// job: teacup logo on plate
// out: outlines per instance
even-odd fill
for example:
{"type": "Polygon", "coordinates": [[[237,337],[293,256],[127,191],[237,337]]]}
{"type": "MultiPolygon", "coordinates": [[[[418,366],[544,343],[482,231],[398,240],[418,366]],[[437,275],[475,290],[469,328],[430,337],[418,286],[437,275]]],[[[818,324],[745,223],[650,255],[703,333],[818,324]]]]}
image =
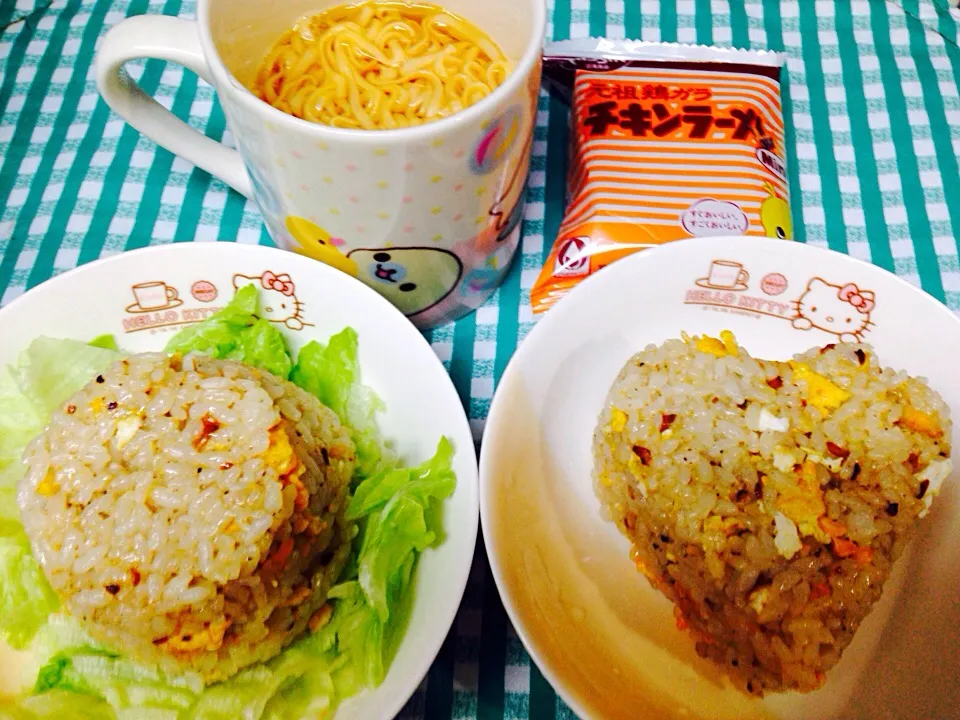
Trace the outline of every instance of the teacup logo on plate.
{"type": "Polygon", "coordinates": [[[758,318],[771,317],[790,321],[793,327],[801,331],[819,330],[842,342],[860,342],[873,323],[870,317],[876,305],[875,293],[852,282],[832,282],[817,276],[796,285],[804,289],[797,294],[787,294],[791,286],[785,272],[767,272],[755,284],[747,267],[740,261],[728,259],[714,259],[700,276],[692,282],[695,287],[685,290],[684,305],[702,305],[705,310],[734,313],[758,318]]]}
{"type": "Polygon", "coordinates": [[[266,269],[258,276],[249,276],[238,273],[234,275],[232,280],[234,288],[238,289],[252,283],[259,286],[260,308],[261,316],[271,322],[282,324],[292,330],[300,330],[311,323],[305,322],[302,312],[304,305],[297,297],[295,285],[289,274],[279,274],[266,269]]]}
{"type": "Polygon", "coordinates": [[[182,301],[179,297],[179,292],[174,288],[161,281],[139,283],[131,287],[136,302],[126,307],[127,312],[136,313],[142,313],[168,309],[182,305],[182,301]]]}
{"type": "Polygon", "coordinates": [[[350,251],[347,256],[359,269],[358,277],[388,299],[407,316],[412,316],[432,308],[446,298],[458,284],[463,272],[462,261],[453,253],[440,248],[420,247],[385,247],[381,248],[361,248],[350,251]]]}
{"type": "Polygon", "coordinates": [[[216,286],[208,280],[199,279],[188,286],[190,295],[185,298],[181,296],[179,289],[166,281],[156,280],[149,280],[136,283],[130,286],[132,303],[128,304],[124,309],[127,316],[122,319],[123,332],[130,333],[146,330],[153,332],[163,328],[172,328],[201,321],[221,308],[209,304],[219,296],[216,286]],[[197,307],[184,307],[184,302],[191,302],[190,296],[204,305],[197,307]]]}
{"type": "Polygon", "coordinates": [[[711,264],[708,274],[704,277],[697,280],[696,284],[702,287],[718,290],[746,290],[749,274],[740,263],[734,261],[720,260],[714,260],[711,264]]]}

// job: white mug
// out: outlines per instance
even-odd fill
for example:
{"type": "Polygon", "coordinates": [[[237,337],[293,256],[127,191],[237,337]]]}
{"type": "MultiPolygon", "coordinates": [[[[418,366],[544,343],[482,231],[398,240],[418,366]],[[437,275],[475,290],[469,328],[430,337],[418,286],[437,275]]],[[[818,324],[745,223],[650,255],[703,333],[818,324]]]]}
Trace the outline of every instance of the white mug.
{"type": "Polygon", "coordinates": [[[485,30],[515,66],[502,85],[481,101],[447,118],[410,128],[372,131],[336,128],[297,119],[256,98],[246,87],[270,46],[299,19],[343,2],[331,0],[197,0],[197,22],[162,16],[138,16],[121,21],[103,37],[96,60],[97,86],[108,105],[136,129],[256,201],[275,244],[338,267],[377,289],[423,329],[453,320],[479,307],[501,282],[517,250],[540,81],[540,58],[545,29],[545,0],[444,0],[439,4],[485,30]],[[215,87],[237,147],[234,151],[189,127],[145,94],[122,69],[125,62],[138,58],[157,58],[183,64],[215,87]]]}

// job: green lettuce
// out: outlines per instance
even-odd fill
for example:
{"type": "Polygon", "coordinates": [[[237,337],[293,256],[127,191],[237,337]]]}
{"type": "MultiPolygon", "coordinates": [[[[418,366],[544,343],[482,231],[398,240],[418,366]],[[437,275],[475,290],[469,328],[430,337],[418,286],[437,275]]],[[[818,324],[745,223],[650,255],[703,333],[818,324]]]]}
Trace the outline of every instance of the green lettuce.
{"type": "Polygon", "coordinates": [[[383,402],[360,381],[357,333],[349,327],[334,335],[324,344],[312,340],[300,349],[295,365],[284,337],[274,324],[258,316],[259,304],[257,288],[251,284],[239,289],[233,298],[223,309],[201,322],[183,329],[170,340],[165,348],[167,352],[200,352],[219,359],[232,359],[263,369],[293,382],[318,397],[322,403],[333,410],[350,430],[357,449],[357,477],[368,477],[382,466],[396,461],[385,445],[377,428],[376,414],[383,409],[383,402]]]}
{"type": "Polygon", "coordinates": [[[16,511],[13,489],[22,472],[18,459],[26,443],[42,429],[52,410],[119,356],[113,336],[101,336],[91,343],[41,338],[32,343],[16,366],[0,369],[0,633],[12,647],[27,647],[32,664],[25,671],[33,681],[32,692],[6,707],[0,700],[0,718],[31,719],[62,717],[161,720],[281,720],[330,714],[341,700],[381,682],[404,629],[412,597],[414,571],[420,552],[441,538],[439,503],[454,491],[453,446],[443,437],[433,457],[417,467],[403,468],[381,437],[375,417],[384,404],[360,379],[357,333],[348,327],[324,343],[309,342],[294,361],[281,333],[259,315],[256,287],[243,287],[223,310],[174,336],[166,351],[201,352],[219,358],[236,359],[292,380],[334,410],[352,433],[359,455],[347,516],[359,527],[350,562],[328,596],[333,611],[326,625],[298,640],[271,661],[251,667],[226,681],[205,688],[196,674],[174,676],[125,658],[95,643],[73,618],[56,611],[58,602],[32,555],[16,511]]]}
{"type": "MultiPolygon", "coordinates": [[[[0,490],[13,488],[23,473],[20,457],[26,444],[42,430],[54,409],[61,404],[120,356],[117,352],[72,340],[61,340],[39,337],[30,344],[14,365],[0,366],[0,490]]],[[[0,517],[9,517],[4,497],[0,503],[0,517]]]]}
{"type": "Polygon", "coordinates": [[[431,501],[444,499],[454,491],[455,477],[452,469],[453,447],[446,438],[442,438],[433,458],[415,468],[386,470],[362,482],[357,488],[347,510],[348,519],[366,518],[358,560],[358,570],[360,585],[382,622],[386,623],[398,607],[409,585],[413,561],[419,552],[433,544],[437,536],[430,512],[431,501]]]}
{"type": "Polygon", "coordinates": [[[103,334],[91,340],[88,344],[95,347],[111,350],[117,352],[121,352],[114,335],[110,334],[103,334]]]}
{"type": "Polygon", "coordinates": [[[92,697],[79,697],[76,693],[66,690],[53,690],[22,699],[15,704],[9,700],[6,706],[0,700],[0,717],[4,720],[62,720],[66,718],[73,720],[102,720],[114,714],[107,703],[92,697]]]}
{"type": "Polygon", "coordinates": [[[219,311],[201,322],[183,329],[170,340],[165,348],[166,352],[199,352],[223,359],[231,359],[265,370],[285,379],[289,377],[293,365],[290,352],[282,334],[274,324],[259,315],[259,299],[256,286],[251,284],[239,289],[229,303],[219,311]]]}
{"type": "Polygon", "coordinates": [[[30,344],[14,365],[0,367],[0,488],[9,488],[16,484],[22,474],[20,457],[26,444],[41,431],[54,410],[121,355],[114,351],[71,340],[61,340],[39,337],[30,344]]]}
{"type": "Polygon", "coordinates": [[[10,646],[18,649],[25,646],[58,605],[57,598],[31,553],[29,543],[20,523],[15,496],[16,486],[24,471],[20,457],[27,443],[42,430],[52,411],[120,356],[116,352],[73,340],[58,340],[41,337],[31,343],[14,366],[0,367],[0,635],[10,646]]]}
{"type": "Polygon", "coordinates": [[[21,526],[13,520],[0,520],[0,636],[13,648],[22,650],[46,620],[48,615],[58,608],[58,599],[46,580],[38,564],[32,556],[27,538],[21,526]]]}
{"type": "Polygon", "coordinates": [[[13,484],[19,477],[20,454],[27,443],[43,426],[43,417],[35,401],[24,392],[23,384],[16,367],[0,367],[0,485],[13,484]],[[14,470],[8,470],[11,466],[15,466],[14,470]]]}
{"type": "Polygon", "coordinates": [[[383,403],[373,391],[361,383],[358,358],[358,339],[355,331],[348,327],[331,337],[325,345],[313,340],[302,347],[290,377],[291,381],[318,397],[322,403],[334,411],[350,430],[357,452],[357,477],[364,478],[374,474],[381,466],[395,463],[392,452],[386,451],[376,423],[376,414],[384,408],[383,403]]]}

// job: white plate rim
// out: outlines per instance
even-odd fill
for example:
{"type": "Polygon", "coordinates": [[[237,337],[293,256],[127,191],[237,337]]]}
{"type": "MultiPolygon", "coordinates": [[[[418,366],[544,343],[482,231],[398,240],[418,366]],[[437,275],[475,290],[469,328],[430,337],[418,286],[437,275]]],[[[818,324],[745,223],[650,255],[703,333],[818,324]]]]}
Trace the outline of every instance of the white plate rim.
{"type": "MultiPolygon", "coordinates": [[[[751,236],[728,235],[680,240],[647,249],[622,258],[611,265],[583,280],[541,318],[522,341],[505,368],[498,384],[484,426],[484,440],[501,421],[501,417],[508,402],[507,395],[498,390],[507,385],[533,348],[563,323],[564,316],[570,313],[602,283],[607,284],[621,278],[642,273],[644,264],[655,258],[687,251],[691,248],[702,247],[710,257],[709,249],[719,243],[735,241],[748,251],[750,243],[764,248],[769,243],[785,241],[751,236]]],[[[493,445],[481,440],[479,470],[480,494],[480,518],[489,567],[508,618],[531,659],[557,694],[579,718],[589,717],[587,710],[570,688],[565,686],[555,668],[543,661],[538,642],[529,628],[525,626],[507,585],[497,548],[496,533],[492,532],[491,504],[489,495],[498,479],[489,475],[493,445]]],[[[871,273],[881,273],[904,290],[920,296],[931,303],[931,311],[941,314],[944,320],[960,327],[960,318],[938,299],[892,272],[869,262],[829,248],[793,241],[789,247],[800,253],[812,253],[847,264],[864,267],[871,273]]]]}

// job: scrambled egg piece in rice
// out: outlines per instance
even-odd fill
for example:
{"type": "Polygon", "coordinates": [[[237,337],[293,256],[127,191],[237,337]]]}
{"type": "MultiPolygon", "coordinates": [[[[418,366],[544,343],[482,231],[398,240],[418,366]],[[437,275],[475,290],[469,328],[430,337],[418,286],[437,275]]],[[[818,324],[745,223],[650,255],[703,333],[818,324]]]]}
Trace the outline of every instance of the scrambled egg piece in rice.
{"type": "Polygon", "coordinates": [[[807,385],[808,393],[807,402],[818,409],[825,416],[837,409],[850,398],[851,394],[822,375],[812,371],[809,366],[803,363],[789,362],[790,366],[793,370],[796,378],[804,381],[807,385]]]}

